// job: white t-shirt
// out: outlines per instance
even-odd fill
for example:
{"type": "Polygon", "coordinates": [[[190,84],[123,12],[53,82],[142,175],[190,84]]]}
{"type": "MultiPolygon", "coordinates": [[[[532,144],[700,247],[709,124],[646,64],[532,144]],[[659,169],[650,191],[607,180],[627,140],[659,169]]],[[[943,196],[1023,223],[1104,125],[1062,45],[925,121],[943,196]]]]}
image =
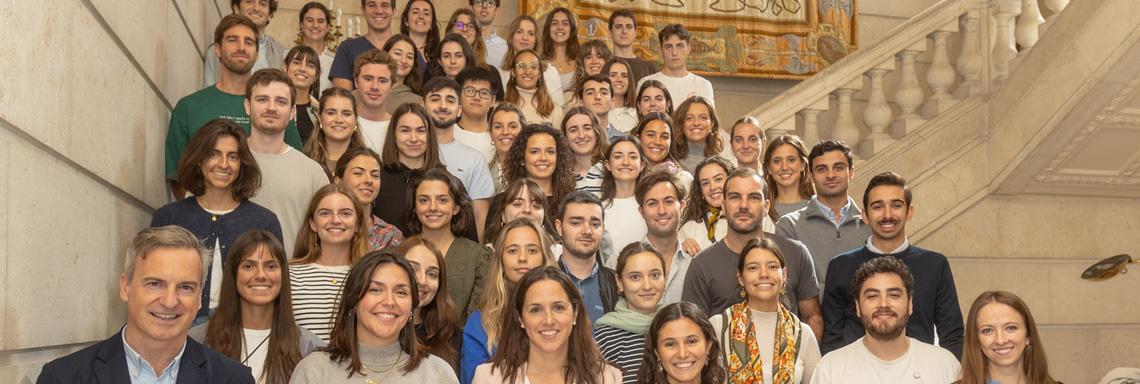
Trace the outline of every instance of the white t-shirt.
{"type": "MultiPolygon", "coordinates": [[[[210,273],[211,278],[210,283],[210,292],[209,309],[213,309],[217,308],[220,299],[221,283],[223,273],[222,251],[221,253],[220,236],[213,246],[210,273]]],[[[210,210],[202,208],[212,214],[217,216],[221,216],[232,212],[234,210],[216,211],[210,210]]]]}
{"type": "Polygon", "coordinates": [[[486,199],[491,197],[494,193],[494,184],[490,175],[490,171],[482,154],[475,150],[455,140],[450,143],[439,145],[441,159],[448,171],[462,182],[472,200],[486,199]]]}
{"type": "Polygon", "coordinates": [[[613,253],[615,257],[627,244],[641,240],[647,235],[647,228],[643,217],[639,211],[636,198],[632,196],[627,198],[614,198],[608,206],[603,201],[605,227],[611,238],[613,247],[613,253]]]}
{"type": "Polygon", "coordinates": [[[244,344],[240,355],[245,359],[242,363],[250,368],[251,372],[257,383],[264,382],[261,377],[269,348],[269,342],[267,339],[271,333],[271,329],[261,330],[247,329],[243,327],[244,340],[244,344]]]}
{"type": "Polygon", "coordinates": [[[811,380],[811,384],[826,384],[830,383],[861,384],[893,383],[906,384],[945,384],[953,382],[959,378],[960,365],[955,356],[945,349],[910,338],[908,351],[901,357],[893,361],[884,361],[873,355],[864,344],[864,337],[844,347],[829,353],[820,360],[811,380]]]}
{"type": "Polygon", "coordinates": [[[330,183],[321,165],[289,146],[284,153],[275,155],[252,152],[260,169],[262,185],[258,193],[249,200],[275,213],[281,225],[283,245],[288,257],[292,257],[293,247],[299,230],[302,226],[309,201],[318,189],[330,183]]]}
{"type": "Polygon", "coordinates": [[[455,140],[477,151],[484,156],[485,162],[489,163],[495,154],[495,148],[491,141],[489,132],[474,132],[465,130],[457,124],[453,129],[455,140]]]}
{"type": "Polygon", "coordinates": [[[638,90],[642,83],[650,79],[660,81],[668,89],[673,103],[674,109],[678,108],[682,102],[691,96],[700,96],[706,98],[715,107],[714,92],[711,83],[706,79],[690,72],[685,77],[673,77],[665,75],[663,72],[657,72],[638,81],[638,90]]]}
{"type": "Polygon", "coordinates": [[[378,153],[382,152],[386,137],[386,134],[390,124],[390,120],[378,121],[369,120],[358,116],[358,128],[361,132],[365,143],[368,147],[378,153]]]}

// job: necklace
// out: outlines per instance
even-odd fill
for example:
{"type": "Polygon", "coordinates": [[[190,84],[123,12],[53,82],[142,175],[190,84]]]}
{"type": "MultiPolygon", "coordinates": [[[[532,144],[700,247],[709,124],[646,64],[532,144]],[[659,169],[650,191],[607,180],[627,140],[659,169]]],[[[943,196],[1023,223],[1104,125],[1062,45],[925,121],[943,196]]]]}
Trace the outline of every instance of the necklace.
{"type": "Polygon", "coordinates": [[[244,366],[246,363],[250,358],[267,340],[270,335],[266,335],[260,343],[252,350],[249,353],[245,354],[245,357],[241,362],[244,366]]]}
{"type": "Polygon", "coordinates": [[[402,357],[398,357],[391,366],[386,369],[382,370],[377,370],[370,368],[362,363],[361,366],[363,370],[368,371],[364,373],[366,380],[364,381],[368,384],[379,384],[389,377],[393,371],[399,366],[402,359],[402,357]],[[374,379],[367,376],[374,373],[375,374],[383,374],[383,376],[376,379],[374,379]]]}

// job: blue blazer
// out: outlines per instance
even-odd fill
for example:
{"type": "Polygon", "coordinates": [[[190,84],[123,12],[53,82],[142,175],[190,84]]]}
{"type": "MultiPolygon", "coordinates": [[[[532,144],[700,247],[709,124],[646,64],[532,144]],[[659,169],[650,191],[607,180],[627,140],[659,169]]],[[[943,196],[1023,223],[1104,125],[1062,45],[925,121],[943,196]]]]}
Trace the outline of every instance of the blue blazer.
{"type": "MultiPolygon", "coordinates": [[[[116,384],[131,383],[121,332],[103,341],[72,354],[45,364],[36,384],[67,383],[116,384]]],[[[249,368],[187,337],[187,343],[179,365],[177,383],[255,383],[249,368]]]]}

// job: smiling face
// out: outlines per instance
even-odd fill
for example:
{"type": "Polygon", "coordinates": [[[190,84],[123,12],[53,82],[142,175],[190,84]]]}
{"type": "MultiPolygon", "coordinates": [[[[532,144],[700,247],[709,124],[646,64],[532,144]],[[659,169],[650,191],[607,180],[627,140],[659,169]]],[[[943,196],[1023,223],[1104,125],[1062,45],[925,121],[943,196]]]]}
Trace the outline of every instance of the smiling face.
{"type": "Polygon", "coordinates": [[[518,87],[525,90],[532,90],[536,88],[539,80],[542,75],[541,65],[537,56],[530,52],[526,52],[516,56],[516,60],[512,68],[512,74],[518,87]]]}
{"type": "Polygon", "coordinates": [[[373,272],[363,298],[357,304],[355,310],[356,319],[356,333],[359,343],[370,346],[387,346],[398,342],[400,333],[411,318],[412,310],[412,279],[403,268],[394,263],[386,263],[377,267],[373,272]]]}
{"type": "Polygon", "coordinates": [[[365,205],[371,205],[376,198],[381,179],[381,170],[379,162],[373,156],[363,155],[358,155],[350,160],[348,164],[343,176],[337,179],[341,185],[352,191],[358,201],[365,205]]]}
{"type": "Polygon", "coordinates": [[[417,245],[408,250],[404,256],[412,267],[415,274],[415,280],[417,285],[419,298],[419,308],[423,308],[431,303],[438,291],[441,277],[440,267],[435,254],[425,246],[421,245],[417,245]]]}
{"type": "Polygon", "coordinates": [[[511,36],[511,45],[516,51],[527,50],[531,50],[535,48],[537,26],[528,20],[520,22],[519,26],[511,36]]]}
{"type": "Polygon", "coordinates": [[[214,52],[225,70],[235,74],[249,74],[256,60],[255,58],[258,54],[258,44],[254,31],[243,25],[234,25],[223,32],[223,37],[220,44],[214,45],[214,52]]]}
{"type": "Polygon", "coordinates": [[[536,223],[544,223],[545,210],[543,206],[544,202],[536,199],[532,199],[532,195],[525,183],[516,196],[512,197],[503,208],[503,217],[502,221],[506,223],[519,218],[527,218],[536,223]]]}
{"type": "Polygon", "coordinates": [[[552,41],[557,44],[565,44],[570,38],[570,20],[568,16],[565,12],[557,12],[552,15],[550,21],[549,30],[547,31],[550,35],[552,41]]]}
{"type": "Polygon", "coordinates": [[[669,156],[672,145],[672,133],[670,128],[663,120],[653,120],[645,125],[639,135],[639,139],[646,155],[648,161],[655,164],[665,161],[669,156]]]}
{"type": "Polygon", "coordinates": [[[561,219],[557,220],[555,224],[563,240],[565,254],[585,259],[594,256],[600,246],[602,233],[604,229],[603,223],[604,211],[599,205],[590,203],[572,203],[566,205],[561,219]]]}
{"type": "Polygon", "coordinates": [[[137,260],[133,274],[129,279],[124,273],[119,277],[120,297],[127,305],[126,337],[129,343],[154,345],[171,343],[182,344],[200,305],[203,266],[196,249],[163,247],[154,249],[137,260]]]}
{"type": "Polygon", "coordinates": [[[978,338],[982,351],[989,363],[991,370],[1012,368],[1021,369],[1026,349],[1030,344],[1025,318],[1019,312],[1009,305],[998,302],[992,302],[982,307],[978,312],[978,338]]]}
{"type": "Polygon", "coordinates": [[[533,180],[548,180],[553,177],[557,163],[558,154],[554,137],[547,134],[533,134],[528,137],[524,151],[524,160],[527,177],[533,180]]]}
{"type": "Polygon", "coordinates": [[[541,280],[530,286],[525,294],[521,311],[521,323],[527,334],[531,349],[548,353],[566,353],[568,349],[569,339],[573,330],[576,314],[575,305],[571,302],[568,294],[556,280],[541,280]]]}
{"type": "Polygon", "coordinates": [[[459,214],[460,207],[450,194],[447,183],[436,180],[426,180],[417,187],[415,193],[414,208],[417,216],[424,229],[438,230],[450,228],[450,224],[453,216],[459,214]]]}
{"type": "Polygon", "coordinates": [[[692,103],[689,108],[683,119],[683,133],[689,142],[699,143],[703,143],[710,134],[712,127],[709,108],[703,104],[699,103],[692,103]]]}
{"type": "Polygon", "coordinates": [[[614,46],[619,47],[630,47],[634,42],[636,37],[635,22],[632,18],[621,16],[619,16],[614,18],[610,31],[614,46]]]}
{"type": "Polygon", "coordinates": [[[250,118],[250,122],[253,129],[263,134],[272,135],[283,132],[291,121],[295,108],[292,102],[292,90],[289,84],[274,81],[264,85],[254,84],[250,93],[250,97],[245,100],[245,110],[250,118]]]}
{"type": "Polygon", "coordinates": [[[782,267],[779,259],[772,251],[758,247],[752,249],[745,257],[743,269],[738,275],[738,281],[744,288],[747,294],[749,303],[756,303],[775,306],[780,298],[780,293],[786,282],[786,269],[782,267]]]}
{"type": "Polygon", "coordinates": [[[204,185],[207,189],[228,190],[240,173],[241,165],[238,150],[239,146],[236,138],[227,135],[218,137],[210,154],[200,165],[204,181],[204,185]]]}
{"type": "Polygon", "coordinates": [[[768,203],[762,192],[762,181],[754,177],[736,177],[728,179],[725,183],[725,194],[723,206],[723,211],[728,217],[729,229],[739,234],[753,234],[761,230],[761,220],[763,213],[767,211],[768,203]]]}
{"type": "Polygon", "coordinates": [[[334,244],[347,244],[351,242],[357,226],[362,223],[356,223],[356,210],[353,201],[350,197],[340,193],[333,193],[321,199],[309,222],[309,228],[318,235],[321,244],[327,245],[334,244]]]}
{"type": "Polygon", "coordinates": [[[846,196],[850,179],[853,177],[853,170],[848,163],[847,159],[841,151],[836,150],[826,152],[814,159],[812,166],[811,173],[817,192],[820,196],[833,198],[846,196]]]}
{"type": "Polygon", "coordinates": [[[402,79],[410,74],[415,64],[415,50],[412,44],[406,41],[400,40],[395,42],[388,51],[389,56],[397,63],[397,69],[396,78],[402,79]]]}
{"type": "Polygon", "coordinates": [[[412,113],[407,113],[400,116],[396,123],[395,137],[396,141],[396,147],[399,154],[399,158],[402,163],[412,163],[424,161],[427,149],[426,146],[429,134],[427,124],[419,115],[412,113]]]}
{"type": "Polygon", "coordinates": [[[706,202],[712,206],[719,208],[723,207],[724,195],[724,187],[727,176],[726,170],[718,164],[713,163],[702,167],[698,173],[697,177],[702,195],[706,202]]]}
{"type": "Polygon", "coordinates": [[[466,41],[470,44],[475,44],[475,26],[471,17],[465,14],[456,15],[455,23],[450,33],[454,33],[463,36],[466,41]]]}
{"type": "Polygon", "coordinates": [[[458,95],[455,90],[449,87],[445,87],[426,94],[424,98],[424,106],[428,111],[434,126],[441,129],[449,128],[458,121],[460,108],[458,95]]]}
{"type": "Polygon", "coordinates": [[[472,9],[475,13],[479,23],[486,26],[490,26],[498,14],[499,7],[494,0],[475,0],[470,3],[472,9]]]}
{"type": "Polygon", "coordinates": [[[268,250],[266,246],[262,245],[256,248],[250,254],[244,255],[239,263],[235,280],[235,284],[243,305],[267,306],[273,304],[280,294],[282,275],[281,270],[282,266],[278,261],[268,250]]]}
{"type": "Polygon", "coordinates": [[[440,47],[440,64],[446,76],[454,78],[463,70],[466,64],[466,57],[460,44],[451,40],[440,47]]]}
{"type": "Polygon", "coordinates": [[[271,17],[270,12],[270,0],[242,0],[237,4],[232,6],[233,13],[243,15],[251,19],[257,25],[259,29],[264,29],[269,22],[271,17]]]}
{"type": "Polygon", "coordinates": [[[739,164],[757,164],[764,144],[762,141],[759,127],[749,123],[743,122],[734,126],[731,141],[731,149],[739,164]]]}
{"type": "Polygon", "coordinates": [[[501,158],[505,158],[510,149],[522,128],[521,118],[518,113],[510,111],[498,112],[493,116],[490,131],[491,140],[501,158]]]}
{"type": "Polygon", "coordinates": [[[902,279],[899,275],[892,273],[877,273],[866,279],[859,293],[856,308],[857,313],[868,335],[880,341],[892,341],[903,334],[912,310],[911,302],[902,279]]]}
{"type": "Polygon", "coordinates": [[[389,30],[392,16],[394,12],[394,8],[395,2],[391,0],[365,0],[363,11],[366,17],[365,21],[370,31],[385,31],[389,30]]]}
{"type": "Polygon", "coordinates": [[[357,122],[355,111],[351,100],[345,97],[335,96],[327,98],[321,108],[320,119],[322,132],[324,132],[326,139],[331,142],[344,143],[349,141],[356,128],[357,122]]]}
{"type": "Polygon", "coordinates": [[[640,210],[647,227],[648,233],[655,237],[662,238],[677,234],[680,224],[680,214],[685,206],[671,183],[661,182],[651,187],[645,194],[640,210]]]}
{"type": "Polygon", "coordinates": [[[528,226],[511,228],[505,235],[502,251],[500,255],[504,276],[512,285],[518,283],[527,272],[544,264],[542,247],[539,235],[534,229],[528,226]]]}
{"type": "Polygon", "coordinates": [[[307,40],[314,41],[323,41],[330,28],[325,13],[318,8],[310,8],[305,14],[302,20],[301,26],[301,30],[307,40]]]}
{"type": "Polygon", "coordinates": [[[766,167],[768,172],[773,178],[778,186],[787,188],[797,186],[800,181],[801,175],[806,165],[802,158],[795,147],[789,144],[785,144],[775,147],[766,167]]]}
{"type": "Polygon", "coordinates": [[[564,131],[573,153],[579,157],[588,157],[593,154],[594,148],[597,144],[597,139],[592,120],[585,114],[578,114],[568,118],[564,131]]]}
{"type": "Polygon", "coordinates": [[[392,86],[392,74],[389,66],[384,64],[366,64],[361,67],[358,77],[356,77],[355,84],[358,89],[359,100],[366,108],[373,109],[377,109],[382,108],[387,95],[390,91],[392,86]]]}
{"type": "Polygon", "coordinates": [[[602,117],[606,116],[612,107],[612,101],[611,86],[604,82],[588,80],[582,84],[581,93],[583,101],[588,108],[598,116],[602,117]]]}
{"type": "Polygon", "coordinates": [[[665,97],[664,91],[659,88],[653,87],[647,87],[641,94],[638,100],[638,108],[639,114],[643,116],[651,112],[668,113],[668,107],[670,102],[667,97],[665,97]]]}
{"type": "Polygon", "coordinates": [[[307,58],[302,55],[297,55],[292,61],[286,64],[285,71],[292,81],[294,86],[303,89],[307,89],[313,85],[317,80],[317,59],[314,57],[307,58]]]}
{"type": "Polygon", "coordinates": [[[409,9],[407,15],[408,19],[404,21],[410,32],[414,34],[428,34],[434,21],[432,15],[433,11],[431,3],[423,0],[416,0],[409,5],[409,9]]]}
{"type": "Polygon", "coordinates": [[[891,185],[881,185],[873,188],[868,192],[867,201],[864,214],[864,221],[870,225],[873,238],[882,241],[889,241],[894,240],[901,236],[906,237],[905,225],[913,216],[913,210],[906,204],[904,191],[902,187],[891,185]]]}
{"type": "Polygon", "coordinates": [[[610,152],[609,158],[605,161],[605,167],[612,175],[615,181],[620,182],[635,183],[640,175],[644,168],[645,164],[635,144],[630,141],[621,141],[614,145],[614,147],[610,152]]]}
{"type": "Polygon", "coordinates": [[[658,334],[656,342],[656,350],[660,363],[667,375],[670,384],[677,384],[700,383],[701,373],[708,359],[710,345],[699,325],[687,318],[683,317],[665,323],[658,334]]]}
{"type": "Polygon", "coordinates": [[[584,68],[586,75],[595,75],[600,74],[608,57],[604,56],[598,49],[590,49],[583,58],[584,68]]]}
{"type": "Polygon", "coordinates": [[[617,284],[619,291],[627,301],[631,310],[645,314],[652,314],[656,311],[657,305],[662,297],[665,287],[665,280],[664,267],[659,257],[649,252],[642,252],[631,256],[627,259],[617,284]]]}

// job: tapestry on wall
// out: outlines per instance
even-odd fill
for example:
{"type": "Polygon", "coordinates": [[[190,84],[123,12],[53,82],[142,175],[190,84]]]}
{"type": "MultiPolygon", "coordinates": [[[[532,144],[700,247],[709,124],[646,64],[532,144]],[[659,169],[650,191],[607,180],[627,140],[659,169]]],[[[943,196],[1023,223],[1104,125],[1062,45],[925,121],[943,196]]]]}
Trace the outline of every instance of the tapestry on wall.
{"type": "Polygon", "coordinates": [[[520,13],[531,15],[542,23],[547,13],[557,7],[566,7],[576,14],[580,24],[579,33],[582,42],[599,39],[609,42],[608,17],[614,10],[629,8],[637,15],[638,37],[633,50],[640,57],[661,63],[657,32],[666,24],[681,23],[693,33],[688,69],[697,73],[719,76],[790,79],[804,79],[851,53],[856,48],[856,0],[520,0],[520,13]]]}

